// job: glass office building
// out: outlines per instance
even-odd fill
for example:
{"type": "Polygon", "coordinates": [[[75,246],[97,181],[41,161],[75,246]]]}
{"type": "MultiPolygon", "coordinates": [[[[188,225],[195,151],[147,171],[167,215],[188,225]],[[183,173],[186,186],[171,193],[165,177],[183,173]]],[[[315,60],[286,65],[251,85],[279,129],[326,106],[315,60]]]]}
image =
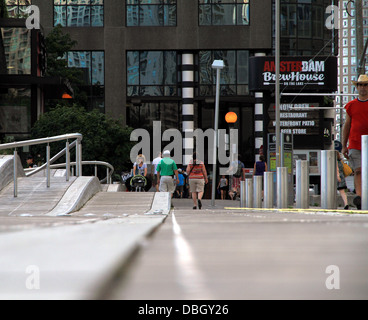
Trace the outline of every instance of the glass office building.
{"type": "MultiPolygon", "coordinates": [[[[40,8],[42,24],[47,34],[55,25],[61,24],[78,44],[68,55],[68,64],[85,70],[85,86],[89,93],[89,105],[115,117],[123,117],[125,123],[135,128],[145,128],[152,131],[153,121],[161,121],[162,131],[173,127],[184,133],[199,128],[205,130],[214,126],[215,73],[211,66],[214,59],[224,60],[225,66],[221,74],[221,89],[219,128],[230,129],[225,120],[225,114],[230,110],[238,114],[238,120],[233,126],[239,130],[239,151],[247,167],[252,167],[255,159],[259,153],[266,126],[264,115],[266,106],[257,111],[258,93],[249,90],[249,58],[256,56],[274,55],[273,1],[265,0],[126,0],[32,0],[40,8]],[[257,126],[259,122],[263,122],[263,128],[257,126]]],[[[332,3],[326,0],[281,0],[281,33],[282,55],[292,56],[315,55],[333,55],[334,41],[332,32],[324,27],[326,7],[332,3]]]]}

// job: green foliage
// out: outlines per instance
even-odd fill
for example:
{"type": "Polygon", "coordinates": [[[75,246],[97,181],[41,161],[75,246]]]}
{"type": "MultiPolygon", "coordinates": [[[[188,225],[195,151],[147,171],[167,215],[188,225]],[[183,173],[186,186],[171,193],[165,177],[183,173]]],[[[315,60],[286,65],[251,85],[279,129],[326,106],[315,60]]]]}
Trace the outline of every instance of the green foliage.
{"type": "MultiPolygon", "coordinates": [[[[126,128],[121,125],[119,121],[110,118],[96,110],[87,113],[84,108],[74,105],[72,107],[60,106],[42,115],[31,130],[32,139],[65,134],[70,133],[80,133],[83,135],[82,146],[82,156],[83,160],[95,160],[108,162],[113,165],[115,169],[116,174],[131,167],[130,158],[130,151],[133,145],[130,141],[130,134],[133,128],[126,128]]],[[[65,142],[51,143],[51,157],[65,147],[65,142]]],[[[32,149],[32,154],[39,154],[44,157],[46,147],[42,146],[32,149]]],[[[74,148],[71,152],[72,162],[75,158],[74,148]]],[[[84,168],[83,174],[91,175],[91,172],[86,172],[84,168]]]]}
{"type": "Polygon", "coordinates": [[[0,18],[8,18],[8,14],[7,7],[5,1],[6,0],[0,0],[0,18]]]}

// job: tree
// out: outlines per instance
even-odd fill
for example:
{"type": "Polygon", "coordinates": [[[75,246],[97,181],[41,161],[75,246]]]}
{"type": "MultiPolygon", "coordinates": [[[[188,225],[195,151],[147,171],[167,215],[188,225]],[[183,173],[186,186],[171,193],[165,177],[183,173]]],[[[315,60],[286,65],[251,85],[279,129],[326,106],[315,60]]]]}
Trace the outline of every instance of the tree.
{"type": "MultiPolygon", "coordinates": [[[[73,102],[86,107],[87,98],[86,94],[80,90],[78,86],[82,85],[83,83],[82,79],[83,73],[80,69],[72,67],[68,67],[67,53],[73,49],[77,43],[77,41],[71,39],[70,35],[63,32],[61,25],[56,25],[45,39],[46,50],[47,54],[47,63],[46,76],[58,76],[68,80],[71,84],[74,92],[73,102]]],[[[54,101],[47,101],[46,107],[46,111],[54,107],[59,104],[68,104],[70,103],[66,100],[59,99],[54,101]]]]}
{"type": "MultiPolygon", "coordinates": [[[[134,144],[130,140],[130,134],[133,128],[123,127],[118,120],[114,120],[96,110],[87,113],[84,108],[74,105],[70,107],[66,106],[60,106],[42,115],[31,130],[32,139],[71,133],[80,133],[83,135],[82,146],[82,156],[83,160],[96,160],[108,162],[114,166],[115,172],[119,174],[124,170],[131,169],[130,156],[130,151],[134,144]]],[[[65,147],[65,142],[50,144],[52,156],[65,147]]],[[[44,158],[45,150],[45,146],[35,146],[32,150],[32,154],[40,154],[44,158]]],[[[82,173],[89,175],[94,173],[91,167],[89,172],[87,168],[82,173]]],[[[75,159],[75,152],[73,148],[70,156],[75,159]]]]}

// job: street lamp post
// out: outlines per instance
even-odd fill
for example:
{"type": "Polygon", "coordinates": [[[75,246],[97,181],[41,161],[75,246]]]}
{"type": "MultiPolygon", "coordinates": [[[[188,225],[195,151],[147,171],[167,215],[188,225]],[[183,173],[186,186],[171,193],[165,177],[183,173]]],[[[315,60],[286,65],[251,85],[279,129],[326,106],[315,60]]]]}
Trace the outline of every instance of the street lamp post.
{"type": "Polygon", "coordinates": [[[215,112],[215,120],[214,125],[215,135],[214,139],[213,158],[212,186],[211,205],[211,206],[215,206],[216,183],[216,175],[217,157],[218,135],[218,125],[219,109],[219,105],[220,83],[220,75],[221,71],[224,67],[224,61],[222,60],[214,60],[214,61],[211,68],[216,69],[217,73],[216,78],[216,89],[215,112]]]}

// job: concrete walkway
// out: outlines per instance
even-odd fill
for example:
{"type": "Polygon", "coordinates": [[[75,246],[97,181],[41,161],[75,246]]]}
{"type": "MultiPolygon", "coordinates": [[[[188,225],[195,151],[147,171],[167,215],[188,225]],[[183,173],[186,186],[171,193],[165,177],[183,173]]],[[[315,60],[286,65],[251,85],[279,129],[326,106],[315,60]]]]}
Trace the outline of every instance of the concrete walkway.
{"type": "Polygon", "coordinates": [[[17,199],[12,196],[12,185],[7,186],[0,194],[1,209],[0,214],[0,254],[1,258],[0,271],[0,299],[94,299],[116,273],[129,259],[145,240],[167,217],[163,211],[155,213],[157,204],[168,212],[168,194],[161,194],[159,198],[153,193],[99,192],[90,200],[79,210],[70,214],[48,214],[58,208],[69,208],[73,201],[80,201],[80,196],[73,197],[78,188],[73,189],[73,185],[79,178],[66,183],[64,178],[52,179],[50,188],[45,188],[45,178],[19,178],[19,191],[17,199]]]}

